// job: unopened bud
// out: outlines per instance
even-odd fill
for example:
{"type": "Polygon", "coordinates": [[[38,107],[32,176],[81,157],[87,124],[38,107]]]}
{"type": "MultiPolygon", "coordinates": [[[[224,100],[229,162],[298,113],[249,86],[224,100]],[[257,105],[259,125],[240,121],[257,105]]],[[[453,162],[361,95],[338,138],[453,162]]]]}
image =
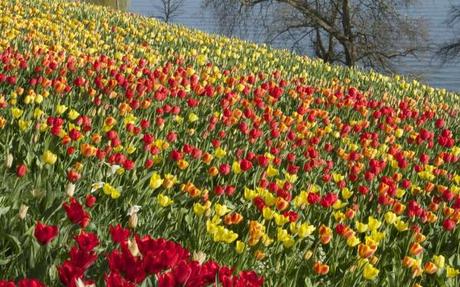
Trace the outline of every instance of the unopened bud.
{"type": "Polygon", "coordinates": [[[305,252],[304,257],[305,260],[308,260],[312,257],[313,253],[311,250],[309,250],[305,252]]]}
{"type": "Polygon", "coordinates": [[[85,284],[85,283],[81,278],[77,278],[79,279],[76,279],[75,283],[76,287],[95,287],[95,284],[85,284]]]}
{"type": "Polygon", "coordinates": [[[136,257],[140,255],[140,250],[139,252],[138,246],[135,240],[128,239],[128,248],[132,256],[136,257]]]}
{"type": "Polygon", "coordinates": [[[69,182],[66,187],[66,193],[69,197],[73,197],[75,190],[75,184],[69,182]]]}
{"type": "Polygon", "coordinates": [[[28,208],[30,208],[26,205],[22,204],[21,205],[19,209],[18,216],[21,220],[24,220],[27,214],[28,208]]]}
{"type": "Polygon", "coordinates": [[[205,263],[206,258],[206,254],[204,252],[200,251],[196,252],[194,252],[192,258],[193,256],[193,260],[199,262],[201,265],[204,261],[205,263]]]}
{"type": "Polygon", "coordinates": [[[128,222],[128,226],[132,229],[136,228],[136,227],[138,223],[138,218],[137,213],[134,213],[130,215],[128,222]]]}
{"type": "Polygon", "coordinates": [[[13,159],[13,155],[10,153],[6,156],[5,163],[6,168],[8,168],[8,169],[12,167],[13,159]]]}

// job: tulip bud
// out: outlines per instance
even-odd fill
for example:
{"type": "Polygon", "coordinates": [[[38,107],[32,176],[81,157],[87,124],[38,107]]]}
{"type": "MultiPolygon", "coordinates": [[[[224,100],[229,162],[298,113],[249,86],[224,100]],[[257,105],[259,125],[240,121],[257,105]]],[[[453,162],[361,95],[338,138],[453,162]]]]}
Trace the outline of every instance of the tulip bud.
{"type": "Polygon", "coordinates": [[[73,197],[75,190],[75,184],[74,184],[70,182],[69,182],[66,187],[66,193],[69,197],[73,197]]]}
{"type": "Polygon", "coordinates": [[[135,240],[128,239],[128,248],[133,257],[136,257],[140,255],[140,250],[139,252],[138,246],[135,240]]]}
{"type": "Polygon", "coordinates": [[[304,257],[305,260],[308,260],[312,257],[313,253],[311,250],[309,250],[305,252],[304,257]]]}
{"type": "Polygon", "coordinates": [[[26,205],[22,204],[21,205],[19,209],[18,216],[21,220],[24,220],[27,214],[28,208],[30,208],[26,205]]]}
{"type": "Polygon", "coordinates": [[[6,168],[8,168],[8,169],[12,167],[13,159],[14,159],[12,154],[10,153],[6,156],[5,163],[6,168]]]}
{"type": "Polygon", "coordinates": [[[197,252],[194,252],[192,257],[194,261],[198,261],[201,265],[204,261],[205,263],[206,258],[206,254],[204,252],[200,251],[197,252]]]}
{"type": "Polygon", "coordinates": [[[138,223],[138,218],[137,213],[134,213],[130,215],[128,222],[128,226],[132,229],[136,228],[136,227],[138,223]]]}
{"type": "Polygon", "coordinates": [[[76,287],[95,287],[95,284],[87,284],[80,278],[78,278],[75,282],[76,287]]]}
{"type": "Polygon", "coordinates": [[[22,177],[26,175],[27,171],[27,166],[24,164],[22,164],[18,166],[16,170],[16,174],[18,177],[22,177]]]}

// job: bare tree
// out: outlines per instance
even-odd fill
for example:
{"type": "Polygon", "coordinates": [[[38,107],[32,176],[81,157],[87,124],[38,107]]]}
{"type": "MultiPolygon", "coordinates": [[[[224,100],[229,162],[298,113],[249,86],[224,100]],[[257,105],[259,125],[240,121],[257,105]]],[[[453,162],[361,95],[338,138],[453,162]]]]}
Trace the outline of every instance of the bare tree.
{"type": "MultiPolygon", "coordinates": [[[[443,45],[438,51],[438,55],[439,55],[445,64],[448,60],[452,60],[458,56],[460,56],[460,37],[455,39],[454,39],[449,42],[443,44],[443,45]]],[[[447,24],[453,27],[457,24],[460,24],[460,5],[456,5],[458,6],[452,6],[447,24]]],[[[460,33],[460,28],[459,31],[460,33]]]]}
{"type": "MultiPolygon", "coordinates": [[[[330,63],[341,63],[348,66],[354,66],[359,65],[383,71],[394,71],[393,59],[409,55],[414,55],[428,45],[426,39],[427,35],[422,19],[404,16],[401,11],[417,0],[239,0],[242,6],[260,10],[261,5],[270,11],[271,17],[271,23],[264,25],[269,27],[267,42],[280,41],[293,43],[292,48],[304,47],[303,52],[310,50],[316,56],[330,63]]],[[[205,0],[209,2],[219,2],[232,0],[205,0]]]]}
{"type": "Polygon", "coordinates": [[[243,5],[240,0],[223,0],[219,1],[215,0],[202,0],[202,7],[211,11],[215,17],[216,31],[219,33],[228,37],[237,36],[241,38],[256,40],[263,38],[263,35],[266,31],[267,26],[265,24],[268,16],[267,14],[268,10],[264,6],[266,5],[259,5],[256,10],[249,6],[243,5]]]}
{"type": "Polygon", "coordinates": [[[168,23],[174,18],[181,14],[182,13],[185,0],[160,0],[158,5],[155,5],[155,7],[159,12],[158,18],[168,23]]]}

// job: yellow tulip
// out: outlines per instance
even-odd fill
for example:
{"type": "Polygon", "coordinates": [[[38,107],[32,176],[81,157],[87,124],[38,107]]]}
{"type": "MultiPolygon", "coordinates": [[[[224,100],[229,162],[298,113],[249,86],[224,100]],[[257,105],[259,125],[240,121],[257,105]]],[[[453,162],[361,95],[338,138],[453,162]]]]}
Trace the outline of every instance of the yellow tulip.
{"type": "Polygon", "coordinates": [[[391,224],[393,224],[397,219],[397,218],[396,214],[390,211],[388,211],[387,213],[386,211],[385,217],[384,215],[386,223],[391,224]]]}
{"type": "Polygon", "coordinates": [[[215,204],[214,208],[217,216],[221,217],[222,216],[226,214],[230,211],[226,205],[222,205],[217,203],[218,204],[215,204]]]}
{"type": "Polygon", "coordinates": [[[64,113],[68,108],[64,105],[63,105],[57,104],[59,105],[56,105],[55,109],[57,114],[59,114],[59,115],[64,113]]]}
{"type": "Polygon", "coordinates": [[[434,256],[433,257],[433,261],[436,266],[440,269],[443,269],[445,265],[445,257],[442,255],[436,255],[434,256]]]}
{"type": "Polygon", "coordinates": [[[112,199],[116,199],[120,197],[121,193],[115,188],[110,185],[111,184],[105,183],[104,182],[102,189],[103,187],[103,192],[107,195],[111,196],[112,199]]]}
{"type": "Polygon", "coordinates": [[[37,108],[34,109],[33,117],[36,118],[36,119],[41,117],[44,113],[41,109],[37,108]]]}
{"type": "Polygon", "coordinates": [[[274,215],[274,211],[270,208],[268,207],[264,207],[262,211],[262,216],[263,214],[264,219],[268,220],[272,219],[274,215]]]}
{"type": "Polygon", "coordinates": [[[360,222],[358,221],[356,221],[355,225],[356,229],[359,233],[363,233],[367,231],[368,229],[368,225],[360,222]]]}
{"type": "Polygon", "coordinates": [[[373,217],[374,216],[369,216],[368,221],[368,226],[370,231],[374,231],[378,229],[381,225],[381,222],[373,217]]]}
{"type": "Polygon", "coordinates": [[[279,226],[281,226],[287,223],[288,221],[289,223],[289,219],[283,215],[276,213],[274,213],[274,215],[275,223],[279,226]]]}
{"type": "Polygon", "coordinates": [[[408,224],[403,221],[404,220],[398,219],[394,224],[397,229],[402,232],[403,231],[409,230],[408,229],[408,224]]]}
{"type": "Polygon", "coordinates": [[[278,170],[271,165],[269,165],[267,169],[267,176],[272,177],[277,176],[278,174],[278,170]]]}
{"type": "Polygon", "coordinates": [[[297,234],[298,234],[300,238],[304,238],[310,236],[316,229],[317,228],[312,225],[310,225],[306,223],[303,223],[297,230],[297,234]]]}
{"type": "Polygon", "coordinates": [[[198,121],[199,119],[199,117],[194,113],[190,113],[188,116],[188,121],[192,123],[198,121]]]}
{"type": "Polygon", "coordinates": [[[226,156],[227,152],[223,149],[219,147],[215,150],[214,156],[215,154],[215,157],[220,159],[226,156]]]}
{"type": "Polygon", "coordinates": [[[15,119],[17,119],[22,116],[23,112],[24,111],[18,108],[14,107],[11,110],[12,114],[15,119]]]}
{"type": "Polygon", "coordinates": [[[153,173],[152,173],[149,184],[149,187],[153,189],[154,190],[158,189],[163,183],[163,180],[160,175],[156,172],[155,172],[153,173]]]}
{"type": "Polygon", "coordinates": [[[250,189],[246,187],[244,189],[244,198],[249,201],[253,200],[257,195],[257,193],[253,190],[250,189]]]}
{"type": "Polygon", "coordinates": [[[193,210],[196,215],[200,216],[204,214],[209,208],[211,204],[210,201],[208,201],[203,205],[199,203],[195,203],[193,206],[193,210]]]}
{"type": "Polygon", "coordinates": [[[56,162],[57,158],[57,155],[48,150],[47,150],[43,153],[42,157],[42,161],[46,164],[52,165],[56,162]]]}
{"type": "Polygon", "coordinates": [[[18,122],[18,124],[20,131],[24,131],[28,129],[31,125],[31,121],[28,121],[20,119],[18,122]]]}
{"type": "Polygon", "coordinates": [[[79,117],[79,113],[76,110],[72,109],[71,109],[68,114],[68,118],[71,120],[74,120],[78,118],[79,117]]]}
{"type": "Polygon", "coordinates": [[[347,245],[351,247],[353,247],[357,246],[360,242],[359,238],[357,238],[357,237],[353,235],[351,236],[347,239],[347,245]]]}
{"type": "Polygon", "coordinates": [[[235,249],[238,254],[242,254],[244,252],[246,245],[245,247],[245,243],[239,240],[236,243],[235,249]]]}
{"type": "Polygon", "coordinates": [[[378,276],[379,272],[379,270],[368,263],[368,264],[365,265],[363,271],[363,277],[368,280],[373,280],[378,276]]]}
{"type": "Polygon", "coordinates": [[[348,200],[353,194],[353,192],[351,192],[348,188],[344,188],[343,190],[342,188],[341,195],[342,193],[342,197],[344,200],[348,200]]]}
{"type": "Polygon", "coordinates": [[[157,200],[160,206],[165,207],[166,207],[172,204],[173,202],[173,200],[169,197],[165,195],[161,194],[160,193],[157,197],[157,200]]]}
{"type": "Polygon", "coordinates": [[[237,174],[241,173],[241,169],[240,165],[238,161],[234,161],[232,165],[232,171],[236,174],[237,174]]]}
{"type": "Polygon", "coordinates": [[[453,278],[459,275],[460,275],[460,271],[458,269],[448,266],[447,267],[447,277],[449,278],[453,278]]]}

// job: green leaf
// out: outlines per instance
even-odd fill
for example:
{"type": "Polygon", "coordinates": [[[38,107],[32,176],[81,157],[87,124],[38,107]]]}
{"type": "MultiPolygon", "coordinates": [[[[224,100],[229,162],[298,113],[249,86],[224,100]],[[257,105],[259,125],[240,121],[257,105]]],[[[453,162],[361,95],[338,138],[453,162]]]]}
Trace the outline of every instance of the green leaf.
{"type": "Polygon", "coordinates": [[[0,207],[0,216],[5,214],[10,210],[10,206],[6,206],[8,207],[0,207]]]}

